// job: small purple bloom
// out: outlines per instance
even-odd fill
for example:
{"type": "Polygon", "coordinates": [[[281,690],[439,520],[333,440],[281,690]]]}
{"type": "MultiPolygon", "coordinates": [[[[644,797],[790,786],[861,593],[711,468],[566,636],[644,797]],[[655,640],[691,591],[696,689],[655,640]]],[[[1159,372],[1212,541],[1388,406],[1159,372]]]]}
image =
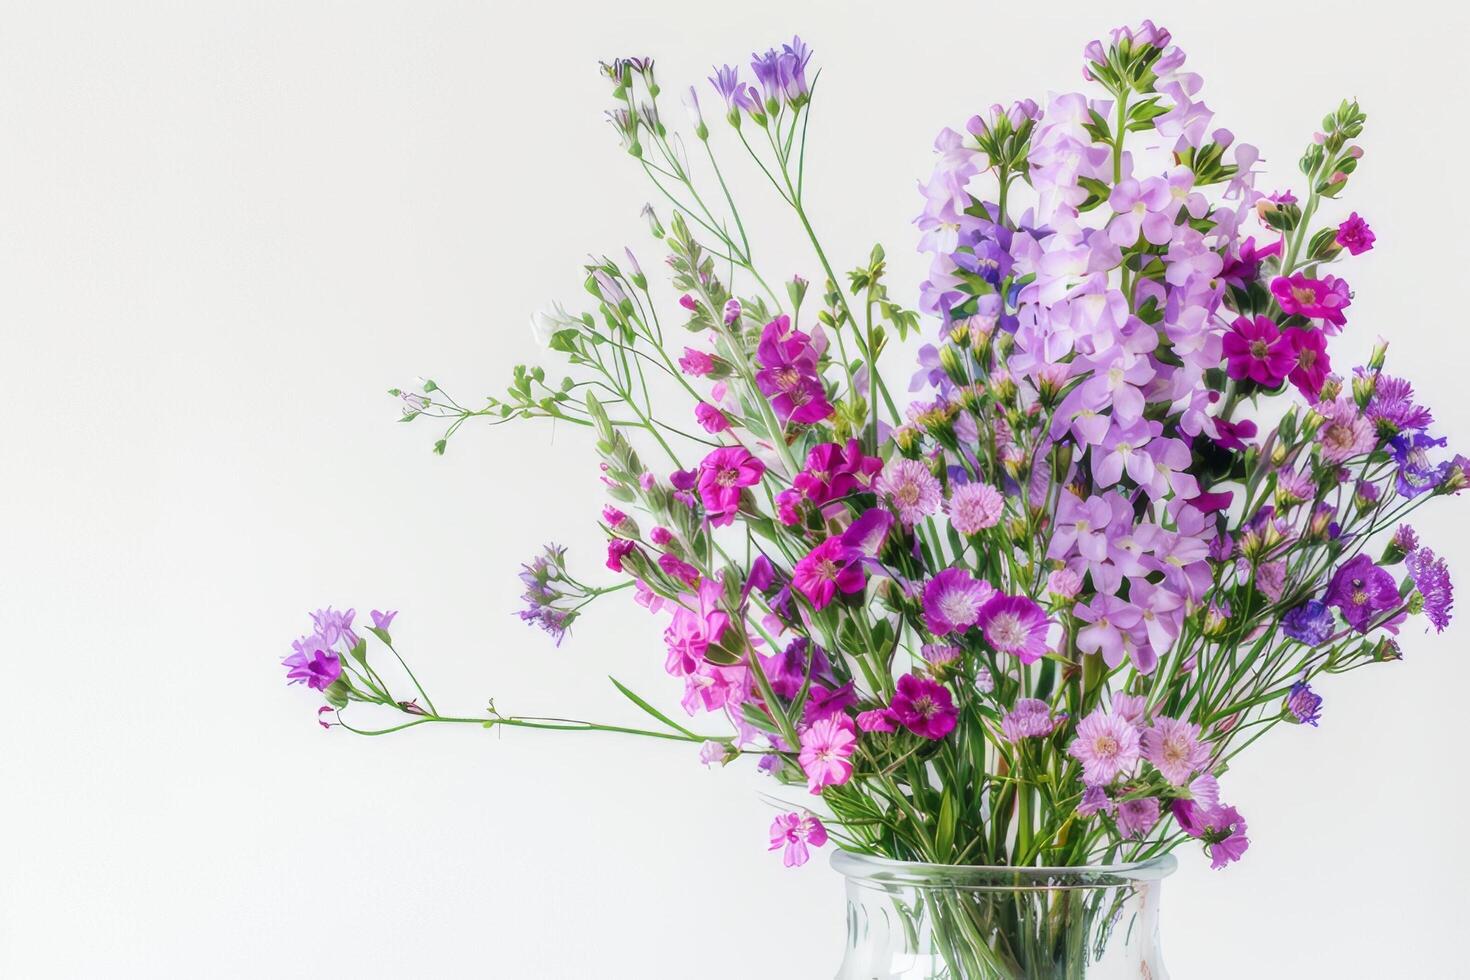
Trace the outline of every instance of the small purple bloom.
{"type": "Polygon", "coordinates": [[[1386,571],[1375,564],[1365,555],[1359,554],[1338,568],[1329,584],[1325,603],[1338,609],[1347,623],[1360,632],[1367,633],[1371,620],[1399,604],[1399,596],[1393,577],[1386,571]]]}
{"type": "Polygon", "coordinates": [[[392,623],[397,614],[396,610],[386,612],[382,612],[378,610],[372,610],[370,614],[373,625],[376,629],[386,632],[390,629],[392,623]]]}
{"type": "Polygon", "coordinates": [[[334,653],[321,635],[315,634],[293,642],[293,653],[281,661],[288,669],[288,684],[304,683],[313,690],[324,691],[341,676],[341,665],[339,657],[334,653]]]}
{"type": "Polygon", "coordinates": [[[1298,681],[1293,686],[1287,698],[1286,706],[1297,723],[1308,724],[1317,727],[1322,700],[1305,681],[1298,681]]]}
{"type": "Polygon", "coordinates": [[[1286,613],[1281,620],[1282,631],[1289,637],[1310,646],[1317,646],[1327,641],[1333,632],[1334,622],[1332,614],[1328,606],[1320,600],[1309,600],[1286,613]]]}
{"type": "Polygon", "coordinates": [[[1429,548],[1417,548],[1408,555],[1406,564],[1412,579],[1423,600],[1425,614],[1437,631],[1443,631],[1450,623],[1453,598],[1453,588],[1446,563],[1429,548]]]}
{"type": "Polygon", "coordinates": [[[1339,225],[1335,239],[1336,243],[1354,256],[1373,248],[1376,237],[1366,221],[1355,212],[1339,225]]]}

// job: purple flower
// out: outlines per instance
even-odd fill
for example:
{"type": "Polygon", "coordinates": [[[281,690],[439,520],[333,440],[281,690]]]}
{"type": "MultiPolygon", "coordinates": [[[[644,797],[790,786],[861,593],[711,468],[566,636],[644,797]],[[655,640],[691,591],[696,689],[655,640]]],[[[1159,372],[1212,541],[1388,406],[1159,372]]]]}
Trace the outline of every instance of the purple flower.
{"type": "Polygon", "coordinates": [[[382,612],[378,610],[371,610],[370,615],[374,628],[384,632],[389,630],[394,619],[398,613],[395,611],[382,612]]]}
{"type": "Polygon", "coordinates": [[[1369,624],[1376,616],[1393,608],[1399,603],[1399,595],[1392,575],[1372,562],[1367,556],[1360,553],[1338,568],[1329,584],[1325,600],[1327,604],[1338,609],[1347,623],[1362,633],[1368,632],[1369,624]]]}
{"type": "Polygon", "coordinates": [[[910,673],[899,678],[896,691],[889,706],[895,720],[914,733],[930,740],[940,740],[952,731],[956,724],[957,712],[949,691],[939,682],[910,673]]]}
{"type": "Polygon", "coordinates": [[[1077,815],[1085,817],[1090,817],[1101,811],[1110,815],[1115,811],[1115,804],[1109,797],[1105,789],[1100,786],[1087,786],[1084,791],[1083,796],[1076,809],[1077,815]]]}
{"type": "Polygon", "coordinates": [[[1389,443],[1392,455],[1399,467],[1396,483],[1398,494],[1409,499],[1439,486],[1449,471],[1449,466],[1443,462],[1436,464],[1429,461],[1428,450],[1444,446],[1447,441],[1443,438],[1433,438],[1422,432],[1406,432],[1392,438],[1389,443]]]}
{"type": "Polygon", "coordinates": [[[858,563],[863,553],[845,544],[840,536],[832,536],[814,548],[793,567],[792,584],[819,610],[830,604],[837,592],[852,593],[861,591],[865,585],[865,578],[858,563]]]}
{"type": "Polygon", "coordinates": [[[756,99],[748,85],[739,80],[739,68],[726,65],[715,69],[716,74],[708,79],[726,104],[727,117],[732,124],[738,125],[740,111],[755,112],[757,108],[756,99]]]}
{"type": "Polygon", "coordinates": [[[782,314],[764,326],[757,350],[757,360],[761,368],[756,375],[757,387],[768,397],[779,421],[811,424],[827,419],[833,412],[816,369],[817,354],[808,336],[792,327],[788,316],[782,314]]]}
{"type": "Polygon", "coordinates": [[[825,786],[844,784],[852,776],[852,766],[849,760],[855,748],[857,736],[853,721],[845,715],[838,714],[817,722],[800,733],[801,747],[798,760],[807,777],[810,792],[818,796],[825,786]]]}
{"type": "Polygon", "coordinates": [[[1305,681],[1298,681],[1293,686],[1287,697],[1286,706],[1297,723],[1309,724],[1316,727],[1319,719],[1322,700],[1305,681]]]}
{"type": "Polygon", "coordinates": [[[875,476],[884,467],[881,458],[864,455],[858,439],[849,439],[845,447],[834,443],[825,443],[815,446],[808,452],[805,468],[793,478],[793,487],[806,499],[815,504],[821,505],[871,487],[875,476]]]}
{"type": "Polygon", "coordinates": [[[866,559],[876,559],[881,553],[894,521],[892,514],[885,509],[875,507],[865,511],[854,520],[843,533],[841,538],[844,545],[857,549],[866,559]]]}
{"type": "Polygon", "coordinates": [[[741,489],[759,483],[765,471],[765,465],[741,446],[716,449],[709,453],[700,464],[698,486],[701,499],[711,523],[717,527],[732,524],[740,505],[741,489]]]}
{"type": "Polygon", "coordinates": [[[1351,255],[1358,255],[1373,248],[1376,237],[1365,220],[1354,211],[1349,217],[1339,225],[1335,239],[1338,245],[1348,250],[1351,255]]]}
{"type": "Polygon", "coordinates": [[[1084,718],[1077,726],[1075,740],[1068,746],[1067,753],[1083,763],[1083,781],[1089,785],[1106,785],[1122,774],[1133,770],[1140,757],[1140,734],[1137,728],[1119,716],[1106,713],[1100,707],[1084,718]]]}
{"type": "Polygon", "coordinates": [[[340,641],[345,641],[349,647],[354,646],[359,642],[359,638],[352,628],[355,610],[351,609],[344,612],[327,607],[310,614],[318,634],[328,649],[336,647],[340,641]]]}
{"type": "Polygon", "coordinates": [[[1374,427],[1360,412],[1352,397],[1345,395],[1330,402],[1319,402],[1314,410],[1325,419],[1317,433],[1324,462],[1338,463],[1372,451],[1377,445],[1378,439],[1374,427]]]}
{"type": "Polygon", "coordinates": [[[1044,701],[1033,698],[1019,698],[1013,708],[1001,718],[1001,730],[1003,738],[1008,742],[1017,743],[1026,738],[1040,738],[1050,735],[1056,728],[1061,719],[1052,717],[1049,705],[1044,701]]]}
{"type": "Polygon", "coordinates": [[[1292,370],[1295,354],[1290,340],[1282,335],[1270,317],[1259,315],[1252,319],[1243,316],[1236,319],[1223,338],[1222,344],[1227,363],[1227,373],[1230,378],[1238,380],[1249,379],[1267,388],[1277,387],[1292,370]]]}
{"type": "Polygon", "coordinates": [[[1289,637],[1310,646],[1317,646],[1327,641],[1333,632],[1334,620],[1329,607],[1323,602],[1313,599],[1305,602],[1286,613],[1281,620],[1282,631],[1289,637]]]}
{"type": "Polygon", "coordinates": [[[929,630],[937,636],[953,632],[962,632],[975,624],[979,617],[981,609],[996,592],[988,582],[974,579],[965,569],[946,569],[935,576],[926,584],[923,594],[923,606],[925,622],[929,630]]]}
{"type": "Polygon", "coordinates": [[[1136,645],[1133,634],[1142,624],[1142,612],[1129,601],[1110,595],[1099,595],[1089,604],[1076,606],[1074,614],[1087,625],[1080,630],[1077,636],[1077,647],[1084,652],[1101,654],[1108,667],[1117,667],[1136,645]]]}
{"type": "Polygon", "coordinates": [[[293,653],[281,661],[288,669],[288,684],[304,683],[313,690],[324,691],[341,676],[341,665],[339,657],[319,633],[293,641],[293,653]]]}
{"type": "Polygon", "coordinates": [[[1453,588],[1446,563],[1429,548],[1417,548],[1407,555],[1406,564],[1416,588],[1422,597],[1424,612],[1437,631],[1443,631],[1450,622],[1453,599],[1453,588]]]}
{"type": "Polygon", "coordinates": [[[1218,804],[1201,807],[1191,800],[1177,798],[1172,805],[1173,814],[1183,830],[1192,836],[1205,841],[1207,851],[1212,859],[1212,868],[1218,870],[1241,858],[1249,845],[1246,823],[1235,808],[1218,804]]]}
{"type": "Polygon", "coordinates": [[[1365,414],[1383,436],[1392,436],[1408,430],[1425,430],[1434,422],[1430,410],[1415,402],[1413,389],[1410,383],[1402,379],[1379,373],[1373,379],[1373,395],[1365,409],[1365,414]]]}
{"type": "Polygon", "coordinates": [[[770,850],[774,851],[784,847],[783,863],[787,868],[803,866],[809,859],[808,845],[821,848],[828,841],[828,834],[819,818],[807,811],[786,813],[775,818],[770,829],[770,850]]]}
{"type": "Polygon", "coordinates": [[[1157,798],[1150,797],[1124,801],[1119,804],[1116,819],[1119,832],[1124,838],[1144,838],[1158,822],[1161,812],[1160,802],[1157,798]]]}
{"type": "Polygon", "coordinates": [[[952,526],[958,533],[966,535],[973,534],[997,524],[1004,512],[1004,499],[996,489],[984,483],[974,482],[956,486],[951,490],[946,509],[952,526]]]}
{"type": "Polygon", "coordinates": [[[1035,601],[1026,596],[997,595],[989,600],[978,614],[978,623],[982,627],[986,641],[999,652],[1015,655],[1025,664],[1032,663],[1047,652],[1047,634],[1050,624],[1045,612],[1035,601]]]}

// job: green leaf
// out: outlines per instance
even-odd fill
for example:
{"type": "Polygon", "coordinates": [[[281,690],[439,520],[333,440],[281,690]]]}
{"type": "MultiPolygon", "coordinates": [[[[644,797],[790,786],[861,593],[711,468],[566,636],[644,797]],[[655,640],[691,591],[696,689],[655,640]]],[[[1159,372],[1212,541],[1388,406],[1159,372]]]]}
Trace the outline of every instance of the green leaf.
{"type": "Polygon", "coordinates": [[[956,822],[956,816],[953,798],[949,789],[944,790],[938,815],[935,838],[936,861],[946,862],[950,857],[953,845],[956,822]]]}
{"type": "Polygon", "coordinates": [[[636,705],[652,717],[677,732],[693,737],[694,733],[666,716],[609,674],[609,679],[620,692],[636,705]]]}
{"type": "Polygon", "coordinates": [[[350,655],[361,664],[365,665],[367,657],[365,640],[359,639],[349,650],[350,655]]]}
{"type": "Polygon", "coordinates": [[[368,626],[368,631],[378,638],[385,645],[391,646],[391,639],[390,635],[387,631],[374,626],[368,626]]]}

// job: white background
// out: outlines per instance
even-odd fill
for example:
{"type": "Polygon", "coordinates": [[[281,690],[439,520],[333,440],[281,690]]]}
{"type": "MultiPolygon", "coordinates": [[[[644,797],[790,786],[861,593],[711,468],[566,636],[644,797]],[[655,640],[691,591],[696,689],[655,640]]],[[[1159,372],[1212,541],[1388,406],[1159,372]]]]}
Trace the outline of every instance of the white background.
{"type": "MultiPolygon", "coordinates": [[[[843,929],[840,883],[822,859],[791,873],[763,849],[772,811],[754,774],[700,768],[692,748],[595,737],[430,729],[374,740],[317,728],[313,695],[285,685],[279,662],[317,604],[402,609],[394,632],[441,706],[474,713],[493,694],[502,710],[634,720],[604,678],[609,672],[675,707],[655,620],[630,605],[595,609],[560,650],[518,622],[516,566],[550,538],[566,543],[583,571],[597,575],[599,486],[586,436],[542,427],[468,428],[439,460],[426,425],[398,426],[386,388],[429,374],[464,399],[501,389],[513,362],[536,359],[526,316],[557,297],[578,304],[582,257],[634,244],[652,269],[661,257],[637,215],[650,191],[599,115],[609,101],[598,58],[655,55],[674,118],[678,85],[800,31],[824,70],[811,137],[812,211],[840,269],[887,243],[897,298],[911,303],[922,266],[911,225],[934,134],[994,102],[1078,85],[1082,44],[1147,9],[1107,3],[988,5],[670,2],[493,4],[5,4],[0,23],[0,368],[3,373],[3,749],[0,753],[0,975],[16,977],[194,977],[823,978],[835,971],[843,929]]],[[[1406,635],[1407,660],[1328,683],[1322,728],[1282,730],[1225,778],[1254,843],[1243,865],[1216,874],[1190,850],[1165,891],[1164,942],[1176,978],[1459,976],[1467,884],[1463,625],[1428,636],[1406,635]]],[[[1350,366],[1380,330],[1395,338],[1390,367],[1411,377],[1463,450],[1470,435],[1465,382],[1466,130],[1461,109],[1466,14],[1399,3],[1362,15],[1338,5],[1239,3],[1155,8],[1190,55],[1218,121],[1261,147],[1282,180],[1324,111],[1355,94],[1370,113],[1366,155],[1347,202],[1372,221],[1380,246],[1350,266],[1357,295],[1335,357],[1350,366]]],[[[742,177],[760,255],[774,276],[817,271],[760,185],[742,177]]],[[[1420,531],[1470,583],[1470,513],[1461,499],[1430,508],[1420,531]]]]}

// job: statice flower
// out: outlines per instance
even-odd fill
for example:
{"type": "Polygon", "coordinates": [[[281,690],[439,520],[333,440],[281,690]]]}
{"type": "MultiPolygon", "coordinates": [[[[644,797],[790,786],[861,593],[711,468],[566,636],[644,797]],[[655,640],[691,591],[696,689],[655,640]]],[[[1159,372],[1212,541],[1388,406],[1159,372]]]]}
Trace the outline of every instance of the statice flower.
{"type": "Polygon", "coordinates": [[[1310,646],[1317,646],[1326,642],[1333,632],[1334,624],[1332,613],[1326,603],[1313,599],[1305,602],[1289,611],[1282,617],[1281,624],[1282,632],[1289,637],[1310,646]]]}
{"type": "Polygon", "coordinates": [[[957,712],[949,691],[939,682],[910,673],[898,679],[896,691],[888,708],[894,719],[915,734],[931,740],[941,739],[950,733],[956,725],[957,712]]]}
{"type": "Polygon", "coordinates": [[[1373,248],[1376,237],[1366,221],[1359,216],[1356,212],[1352,212],[1348,219],[1339,224],[1335,238],[1336,243],[1353,255],[1358,255],[1373,248]]]}
{"type": "Polygon", "coordinates": [[[824,608],[833,600],[838,590],[845,594],[859,592],[864,588],[865,579],[858,562],[863,556],[859,550],[843,543],[841,536],[833,536],[814,548],[793,567],[792,582],[796,589],[809,599],[817,610],[824,608]]]}
{"type": "Polygon", "coordinates": [[[293,641],[293,653],[283,659],[282,664],[288,668],[288,684],[304,684],[312,690],[324,691],[340,677],[342,670],[340,658],[319,633],[293,641]]]}
{"type": "Polygon", "coordinates": [[[904,524],[910,526],[937,511],[940,503],[941,493],[939,482],[921,461],[898,457],[889,462],[875,482],[874,489],[892,504],[904,524]]]}
{"type": "Polygon", "coordinates": [[[818,796],[825,786],[843,784],[851,777],[853,769],[850,758],[854,751],[857,738],[855,724],[846,715],[838,714],[819,721],[800,732],[801,747],[798,760],[807,778],[810,792],[818,796]]]}
{"type": "Polygon", "coordinates": [[[978,623],[982,628],[987,642],[998,652],[1015,655],[1024,663],[1032,663],[1047,652],[1047,635],[1050,623],[1043,609],[1033,600],[1025,596],[998,595],[988,601],[978,615],[978,623]]]}
{"type": "Polygon", "coordinates": [[[1077,726],[1075,738],[1066,751],[1083,764],[1083,781],[1090,785],[1107,785],[1122,774],[1132,772],[1140,757],[1140,734],[1137,728],[1122,718],[1098,708],[1084,718],[1077,726]]]}
{"type": "Polygon", "coordinates": [[[982,608],[995,593],[995,589],[987,582],[975,579],[964,569],[951,568],[940,572],[926,584],[923,594],[923,608],[926,625],[937,636],[964,631],[977,622],[982,608]]]}
{"type": "Polygon", "coordinates": [[[828,835],[820,819],[808,811],[792,812],[777,816],[770,827],[770,851],[784,848],[783,863],[787,868],[803,866],[809,859],[809,847],[820,847],[826,844],[828,835]]]}
{"type": "Polygon", "coordinates": [[[1286,707],[1297,723],[1309,724],[1316,727],[1320,717],[1320,710],[1323,699],[1313,691],[1305,680],[1295,682],[1289,693],[1286,702],[1286,707]]]}
{"type": "Polygon", "coordinates": [[[1338,568],[1329,584],[1325,602],[1338,609],[1346,622],[1359,632],[1366,633],[1373,618],[1399,605],[1399,595],[1393,578],[1388,572],[1374,564],[1370,558],[1360,553],[1338,568]]]}
{"type": "Polygon", "coordinates": [[[952,489],[946,508],[952,527],[961,534],[969,535],[994,526],[999,522],[1004,510],[1004,499],[997,490],[987,484],[977,482],[958,485],[952,489]]]}
{"type": "Polygon", "coordinates": [[[1430,549],[1421,547],[1413,550],[1408,554],[1406,564],[1415,586],[1423,600],[1423,611],[1437,631],[1443,631],[1450,622],[1453,599],[1453,588],[1446,563],[1430,549]]]}
{"type": "Polygon", "coordinates": [[[1416,403],[1412,385],[1403,379],[1379,373],[1374,376],[1373,394],[1363,412],[1382,436],[1391,437],[1402,432],[1427,429],[1434,421],[1430,410],[1416,403]]]}
{"type": "Polygon", "coordinates": [[[1199,726],[1177,719],[1160,716],[1155,719],[1153,726],[1143,732],[1141,740],[1142,754],[1164,777],[1171,785],[1182,786],[1186,784],[1194,774],[1206,766],[1211,754],[1209,746],[1201,741],[1199,726]]]}

